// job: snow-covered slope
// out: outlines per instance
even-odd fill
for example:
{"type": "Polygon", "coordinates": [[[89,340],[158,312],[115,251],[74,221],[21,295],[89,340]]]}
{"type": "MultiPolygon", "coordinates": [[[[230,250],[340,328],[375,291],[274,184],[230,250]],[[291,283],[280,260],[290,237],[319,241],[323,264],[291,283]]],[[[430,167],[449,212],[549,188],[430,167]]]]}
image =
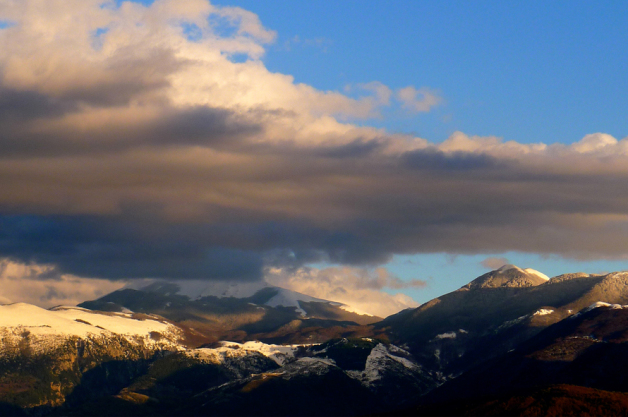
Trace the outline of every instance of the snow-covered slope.
{"type": "Polygon", "coordinates": [[[546,275],[538,271],[531,268],[527,268],[522,271],[538,276],[546,281],[549,281],[550,278],[546,275]]]}
{"type": "Polygon", "coordinates": [[[7,345],[10,339],[28,337],[31,347],[39,351],[62,343],[72,337],[106,339],[115,335],[122,337],[130,342],[153,348],[169,346],[178,346],[177,342],[181,334],[180,329],[170,324],[153,319],[140,320],[132,318],[131,314],[119,313],[99,313],[76,307],[58,307],[52,310],[46,310],[33,305],[22,303],[0,305],[0,331],[3,337],[0,347],[7,345]]]}

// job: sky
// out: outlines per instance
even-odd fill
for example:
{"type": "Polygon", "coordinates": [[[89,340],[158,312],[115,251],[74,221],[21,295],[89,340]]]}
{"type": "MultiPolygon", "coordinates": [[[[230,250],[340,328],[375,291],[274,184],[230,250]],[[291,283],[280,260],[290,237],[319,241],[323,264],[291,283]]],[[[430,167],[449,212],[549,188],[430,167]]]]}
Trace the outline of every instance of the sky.
{"type": "Polygon", "coordinates": [[[628,82],[622,69],[628,67],[628,5],[624,2],[453,1],[337,2],[163,0],[136,2],[89,0],[0,0],[0,269],[0,301],[27,301],[44,306],[75,303],[100,296],[136,278],[261,280],[385,316],[456,289],[504,262],[534,268],[550,276],[577,271],[596,273],[628,269],[628,82]]]}

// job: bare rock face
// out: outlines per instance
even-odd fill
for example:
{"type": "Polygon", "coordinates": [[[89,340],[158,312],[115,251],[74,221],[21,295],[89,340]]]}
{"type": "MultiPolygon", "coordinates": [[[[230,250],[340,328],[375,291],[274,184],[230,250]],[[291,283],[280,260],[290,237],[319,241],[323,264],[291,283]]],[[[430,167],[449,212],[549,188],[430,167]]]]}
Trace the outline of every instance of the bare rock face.
{"type": "Polygon", "coordinates": [[[530,268],[522,269],[513,265],[505,265],[500,268],[483,275],[479,277],[463,287],[463,289],[494,288],[508,287],[512,288],[531,287],[540,285],[547,282],[549,278],[543,274],[530,268]]]}

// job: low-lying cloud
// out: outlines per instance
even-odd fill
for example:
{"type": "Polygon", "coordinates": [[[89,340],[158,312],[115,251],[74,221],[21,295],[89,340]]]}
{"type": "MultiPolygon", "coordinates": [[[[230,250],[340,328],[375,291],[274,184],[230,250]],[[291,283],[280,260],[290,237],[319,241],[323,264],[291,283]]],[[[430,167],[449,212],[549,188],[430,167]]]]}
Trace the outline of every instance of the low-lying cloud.
{"type": "Polygon", "coordinates": [[[60,305],[75,305],[87,300],[93,300],[122,287],[125,283],[119,282],[113,282],[108,280],[83,278],[61,273],[54,265],[26,264],[6,259],[0,259],[0,304],[7,304],[13,302],[23,302],[48,308],[60,305]]]}
{"type": "Polygon", "coordinates": [[[148,8],[137,3],[89,0],[0,1],[0,20],[12,23],[0,30],[0,176],[0,255],[24,263],[52,264],[64,275],[118,279],[145,277],[233,279],[261,279],[267,267],[298,269],[311,262],[327,262],[371,268],[389,260],[392,255],[430,252],[471,253],[519,251],[577,258],[624,258],[628,256],[628,140],[594,132],[573,144],[525,144],[456,132],[439,145],[417,137],[352,124],[352,120],[377,117],[382,106],[399,104],[411,111],[426,111],[443,101],[431,90],[409,86],[396,90],[376,81],[360,86],[365,95],[355,99],[336,91],[320,91],[308,85],[295,83],[292,76],[269,72],[262,61],[265,45],[276,37],[255,15],[242,9],[217,7],[204,0],[158,0],[148,8]],[[217,33],[210,22],[219,17],[234,26],[229,35],[217,33]],[[244,62],[232,58],[245,54],[244,62]]]}
{"type": "Polygon", "coordinates": [[[421,288],[426,286],[426,282],[417,279],[409,281],[403,281],[396,277],[389,274],[385,269],[381,268],[371,271],[362,268],[342,267],[331,267],[326,269],[308,268],[300,268],[295,271],[284,270],[279,268],[270,268],[266,271],[265,279],[268,283],[319,298],[342,303],[346,305],[348,310],[359,313],[385,317],[404,309],[418,307],[418,303],[403,293],[391,294],[381,291],[387,288],[397,290],[408,288],[421,288]]]}

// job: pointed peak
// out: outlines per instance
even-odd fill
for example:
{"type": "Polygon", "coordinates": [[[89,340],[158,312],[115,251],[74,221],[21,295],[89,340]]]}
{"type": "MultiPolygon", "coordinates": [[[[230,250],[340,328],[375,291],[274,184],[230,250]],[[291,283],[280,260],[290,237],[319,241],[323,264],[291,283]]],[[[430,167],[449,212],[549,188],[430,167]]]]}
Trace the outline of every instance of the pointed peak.
{"type": "Polygon", "coordinates": [[[545,274],[530,268],[523,269],[511,264],[506,264],[499,268],[489,272],[477,278],[462,288],[468,289],[483,288],[518,287],[528,287],[540,285],[550,280],[545,274]]]}
{"type": "Polygon", "coordinates": [[[522,269],[512,264],[506,264],[495,270],[495,271],[499,272],[503,272],[507,271],[512,270],[522,271],[522,269]]]}

